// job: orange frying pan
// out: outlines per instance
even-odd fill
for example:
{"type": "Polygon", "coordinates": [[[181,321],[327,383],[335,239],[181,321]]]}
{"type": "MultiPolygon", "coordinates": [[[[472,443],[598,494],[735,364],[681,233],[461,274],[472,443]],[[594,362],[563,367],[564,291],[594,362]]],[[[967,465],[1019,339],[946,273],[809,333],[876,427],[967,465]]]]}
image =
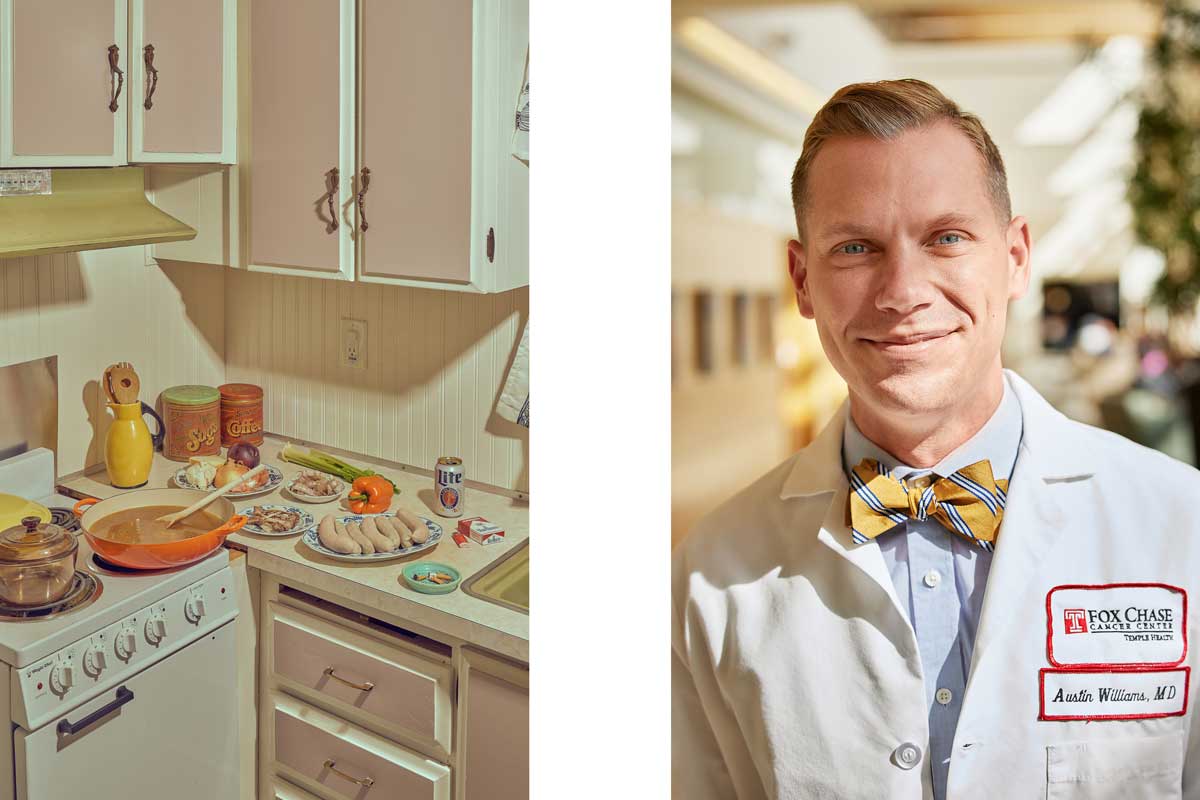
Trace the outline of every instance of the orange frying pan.
{"type": "Polygon", "coordinates": [[[89,527],[115,512],[143,507],[168,506],[179,508],[187,507],[208,493],[196,490],[168,488],[131,491],[103,500],[90,498],[79,501],[74,508],[75,514],[80,517],[82,531],[95,553],[107,561],[127,568],[149,570],[178,567],[201,560],[220,548],[227,536],[243,527],[249,518],[236,514],[234,504],[222,496],[209,504],[205,510],[227,521],[211,531],[178,541],[161,543],[128,543],[112,541],[94,536],[89,527]]]}

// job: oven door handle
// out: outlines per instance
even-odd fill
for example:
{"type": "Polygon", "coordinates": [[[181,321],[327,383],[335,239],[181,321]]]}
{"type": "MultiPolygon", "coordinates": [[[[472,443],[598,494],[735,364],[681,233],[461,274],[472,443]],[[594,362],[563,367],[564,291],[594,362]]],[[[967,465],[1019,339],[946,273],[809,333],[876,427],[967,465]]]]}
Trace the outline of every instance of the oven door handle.
{"type": "Polygon", "coordinates": [[[83,718],[79,722],[72,724],[66,719],[61,720],[56,727],[60,735],[74,735],[134,699],[134,693],[123,685],[116,689],[116,696],[114,700],[83,718]]]}

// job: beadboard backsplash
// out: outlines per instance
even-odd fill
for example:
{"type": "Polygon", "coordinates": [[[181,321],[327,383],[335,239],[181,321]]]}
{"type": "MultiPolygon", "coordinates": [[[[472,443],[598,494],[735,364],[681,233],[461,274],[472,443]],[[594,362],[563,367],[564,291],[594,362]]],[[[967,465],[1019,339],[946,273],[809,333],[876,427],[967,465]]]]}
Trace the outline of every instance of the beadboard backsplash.
{"type": "Polygon", "coordinates": [[[58,472],[61,476],[103,462],[103,442],[111,419],[98,383],[106,366],[119,361],[130,361],[140,375],[143,399],[150,404],[164,388],[181,383],[219,384],[224,378],[224,269],[197,264],[146,265],[143,246],[34,257],[0,259],[0,364],[11,364],[54,354],[58,355],[59,403],[58,472]]]}
{"type": "Polygon", "coordinates": [[[271,432],[429,469],[440,455],[462,456],[468,479],[519,491],[528,491],[528,430],[497,417],[494,408],[528,314],[528,288],[495,295],[481,295],[226,270],[226,381],[256,383],[264,388],[264,427],[271,432]],[[363,320],[367,325],[366,367],[340,367],[341,319],[363,320]]]}

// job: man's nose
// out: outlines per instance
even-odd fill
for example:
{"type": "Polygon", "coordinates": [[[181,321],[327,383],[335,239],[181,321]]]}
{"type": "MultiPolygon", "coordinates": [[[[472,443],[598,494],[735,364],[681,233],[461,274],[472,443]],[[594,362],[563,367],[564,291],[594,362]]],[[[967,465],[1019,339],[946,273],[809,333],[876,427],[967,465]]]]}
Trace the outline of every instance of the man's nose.
{"type": "Polygon", "coordinates": [[[875,304],[878,310],[903,314],[915,311],[932,303],[935,291],[926,267],[922,262],[920,254],[902,246],[887,249],[879,266],[879,275],[876,283],[875,304]]]}

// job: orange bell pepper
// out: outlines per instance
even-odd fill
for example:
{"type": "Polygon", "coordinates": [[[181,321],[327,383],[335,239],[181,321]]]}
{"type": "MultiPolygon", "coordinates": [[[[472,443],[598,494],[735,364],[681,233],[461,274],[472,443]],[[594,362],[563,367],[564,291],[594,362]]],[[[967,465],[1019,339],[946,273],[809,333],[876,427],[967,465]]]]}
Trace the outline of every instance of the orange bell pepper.
{"type": "Polygon", "coordinates": [[[348,497],[350,510],[356,514],[372,514],[385,512],[389,509],[394,493],[394,488],[390,481],[378,475],[360,477],[354,480],[351,492],[348,497]]]}

